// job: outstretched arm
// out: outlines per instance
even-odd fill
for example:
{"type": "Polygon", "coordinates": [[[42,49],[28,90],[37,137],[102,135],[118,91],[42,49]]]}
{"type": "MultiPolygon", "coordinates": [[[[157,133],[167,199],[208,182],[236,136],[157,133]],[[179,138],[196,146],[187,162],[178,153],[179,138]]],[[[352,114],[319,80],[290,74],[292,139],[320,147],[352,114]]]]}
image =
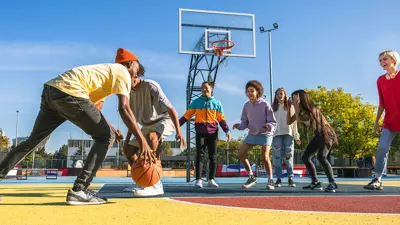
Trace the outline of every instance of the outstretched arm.
{"type": "Polygon", "coordinates": [[[179,122],[180,126],[181,126],[187,122],[187,121],[191,119],[196,112],[195,108],[196,100],[194,100],[189,106],[187,110],[184,114],[179,120],[179,122]]]}
{"type": "Polygon", "coordinates": [[[186,143],[184,138],[183,137],[182,132],[181,134],[180,124],[176,110],[173,107],[168,110],[168,113],[172,120],[174,124],[176,131],[176,139],[177,141],[181,141],[181,146],[184,148],[186,148],[186,143]]]}

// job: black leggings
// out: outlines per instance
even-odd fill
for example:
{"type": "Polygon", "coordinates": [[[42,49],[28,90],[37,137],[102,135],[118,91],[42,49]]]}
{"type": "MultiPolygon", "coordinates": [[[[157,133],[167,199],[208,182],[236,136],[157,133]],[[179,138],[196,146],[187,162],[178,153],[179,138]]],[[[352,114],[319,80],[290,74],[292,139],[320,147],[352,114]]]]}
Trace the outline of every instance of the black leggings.
{"type": "Polygon", "coordinates": [[[205,161],[205,149],[206,147],[208,151],[209,163],[209,179],[213,179],[215,178],[216,168],[216,151],[218,136],[217,134],[208,134],[210,135],[204,134],[197,134],[196,137],[196,179],[201,179],[202,175],[203,166],[205,161]]]}
{"type": "Polygon", "coordinates": [[[321,164],[325,173],[327,176],[329,180],[329,182],[334,182],[333,173],[331,165],[328,160],[327,157],[330,152],[330,150],[326,144],[324,140],[324,138],[318,136],[314,136],[310,143],[308,145],[302,157],[302,159],[311,177],[313,182],[317,182],[318,181],[315,166],[311,159],[315,154],[316,152],[317,154],[317,158],[321,164]]]}

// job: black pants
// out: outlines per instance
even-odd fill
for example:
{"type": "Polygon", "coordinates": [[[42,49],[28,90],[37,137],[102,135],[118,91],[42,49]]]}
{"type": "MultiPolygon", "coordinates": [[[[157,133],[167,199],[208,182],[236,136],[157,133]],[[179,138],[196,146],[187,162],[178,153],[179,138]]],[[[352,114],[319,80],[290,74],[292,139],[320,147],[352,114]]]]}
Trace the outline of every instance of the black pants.
{"type": "Polygon", "coordinates": [[[329,146],[327,146],[325,142],[323,137],[318,136],[314,136],[310,143],[308,145],[302,157],[302,159],[311,177],[313,182],[318,181],[317,177],[316,170],[315,166],[311,159],[315,154],[316,152],[317,154],[317,158],[321,164],[325,173],[327,176],[329,180],[329,182],[334,182],[333,173],[333,171],[331,165],[328,160],[327,157],[330,152],[329,146]]]}
{"type": "Polygon", "coordinates": [[[35,122],[33,129],[28,139],[20,144],[9,152],[0,164],[0,178],[5,177],[10,170],[30,153],[37,148],[44,145],[50,135],[56,128],[67,120],[72,122],[93,138],[94,144],[89,153],[85,164],[80,174],[77,178],[74,185],[74,190],[84,190],[88,188],[92,180],[105,158],[108,150],[114,142],[115,138],[115,134],[111,130],[103,115],[90,100],[71,96],[52,87],[45,85],[42,93],[40,110],[35,122]]]}
{"type": "Polygon", "coordinates": [[[209,162],[209,179],[214,179],[215,177],[217,160],[216,159],[216,149],[217,145],[218,135],[217,133],[213,134],[209,134],[211,135],[203,134],[196,134],[196,179],[201,179],[202,175],[202,172],[205,160],[205,149],[207,148],[208,152],[209,162]]]}

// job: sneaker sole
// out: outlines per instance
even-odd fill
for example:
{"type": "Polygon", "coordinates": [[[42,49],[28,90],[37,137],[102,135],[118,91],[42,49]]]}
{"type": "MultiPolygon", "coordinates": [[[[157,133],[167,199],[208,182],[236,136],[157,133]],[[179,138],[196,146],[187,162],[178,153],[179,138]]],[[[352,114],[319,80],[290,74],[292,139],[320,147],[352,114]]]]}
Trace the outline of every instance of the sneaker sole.
{"type": "Polygon", "coordinates": [[[313,188],[309,190],[315,190],[322,191],[323,190],[322,186],[321,188],[313,188]]]}
{"type": "Polygon", "coordinates": [[[247,185],[242,185],[242,189],[243,188],[247,189],[250,188],[256,184],[258,182],[254,182],[254,183],[247,185]]]}
{"type": "Polygon", "coordinates": [[[269,190],[275,190],[274,186],[267,186],[266,189],[269,190]]]}
{"type": "Polygon", "coordinates": [[[287,186],[291,187],[296,187],[296,185],[294,184],[290,185],[287,186]]]}
{"type": "Polygon", "coordinates": [[[73,206],[84,205],[94,205],[105,204],[108,202],[83,202],[71,201],[67,201],[66,204],[69,205],[73,206]]]}
{"type": "Polygon", "coordinates": [[[134,192],[134,196],[145,197],[160,196],[164,195],[164,192],[160,193],[152,194],[143,194],[136,192],[134,192]]]}
{"type": "Polygon", "coordinates": [[[379,190],[377,191],[383,190],[383,187],[379,188],[373,187],[364,187],[364,189],[369,190],[379,190]]]}
{"type": "Polygon", "coordinates": [[[133,193],[139,190],[140,190],[142,189],[134,188],[126,188],[122,190],[124,191],[122,192],[132,192],[133,193]]]}
{"type": "Polygon", "coordinates": [[[274,187],[281,187],[281,185],[274,185],[274,187]]]}

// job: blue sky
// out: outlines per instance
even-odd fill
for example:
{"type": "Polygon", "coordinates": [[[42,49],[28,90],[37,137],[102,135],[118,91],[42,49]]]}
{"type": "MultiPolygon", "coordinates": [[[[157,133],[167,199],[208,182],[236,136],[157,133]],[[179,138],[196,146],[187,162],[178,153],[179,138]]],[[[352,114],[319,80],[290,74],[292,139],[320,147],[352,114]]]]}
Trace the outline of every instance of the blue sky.
{"type": "MultiPolygon", "coordinates": [[[[271,26],[275,22],[279,23],[279,30],[275,30],[272,37],[274,88],[284,87],[290,92],[296,89],[313,88],[322,85],[332,88],[342,87],[347,92],[354,94],[361,94],[365,102],[377,103],[376,79],[383,72],[378,63],[377,56],[381,51],[388,49],[400,50],[400,33],[397,16],[400,2],[395,0],[381,1],[368,0],[308,1],[272,1],[268,0],[238,1],[212,1],[208,0],[198,1],[181,0],[169,1],[81,1],[72,0],[68,1],[4,1],[0,10],[0,100],[0,126],[10,138],[15,138],[16,110],[20,110],[19,136],[29,136],[39,109],[41,92],[43,83],[70,68],[82,65],[113,62],[117,47],[124,47],[137,54],[147,70],[146,78],[158,81],[181,117],[185,110],[185,93],[190,56],[178,54],[178,8],[184,8],[249,13],[256,14],[256,26],[271,26]]],[[[221,67],[218,75],[215,95],[223,104],[227,120],[230,125],[239,120],[242,107],[246,100],[244,93],[244,84],[251,79],[260,80],[268,91],[269,84],[268,55],[268,35],[256,31],[257,57],[252,59],[242,58],[230,58],[228,67],[221,67]]],[[[58,128],[52,135],[46,146],[47,151],[53,152],[66,143],[68,138],[82,138],[82,133],[79,128],[68,122],[58,128]]],[[[117,100],[114,96],[107,99],[103,112],[113,125],[117,126],[117,100]]],[[[232,134],[237,137],[246,133],[236,131],[232,134]]],[[[121,128],[125,133],[127,128],[121,123],[121,128]]]]}

